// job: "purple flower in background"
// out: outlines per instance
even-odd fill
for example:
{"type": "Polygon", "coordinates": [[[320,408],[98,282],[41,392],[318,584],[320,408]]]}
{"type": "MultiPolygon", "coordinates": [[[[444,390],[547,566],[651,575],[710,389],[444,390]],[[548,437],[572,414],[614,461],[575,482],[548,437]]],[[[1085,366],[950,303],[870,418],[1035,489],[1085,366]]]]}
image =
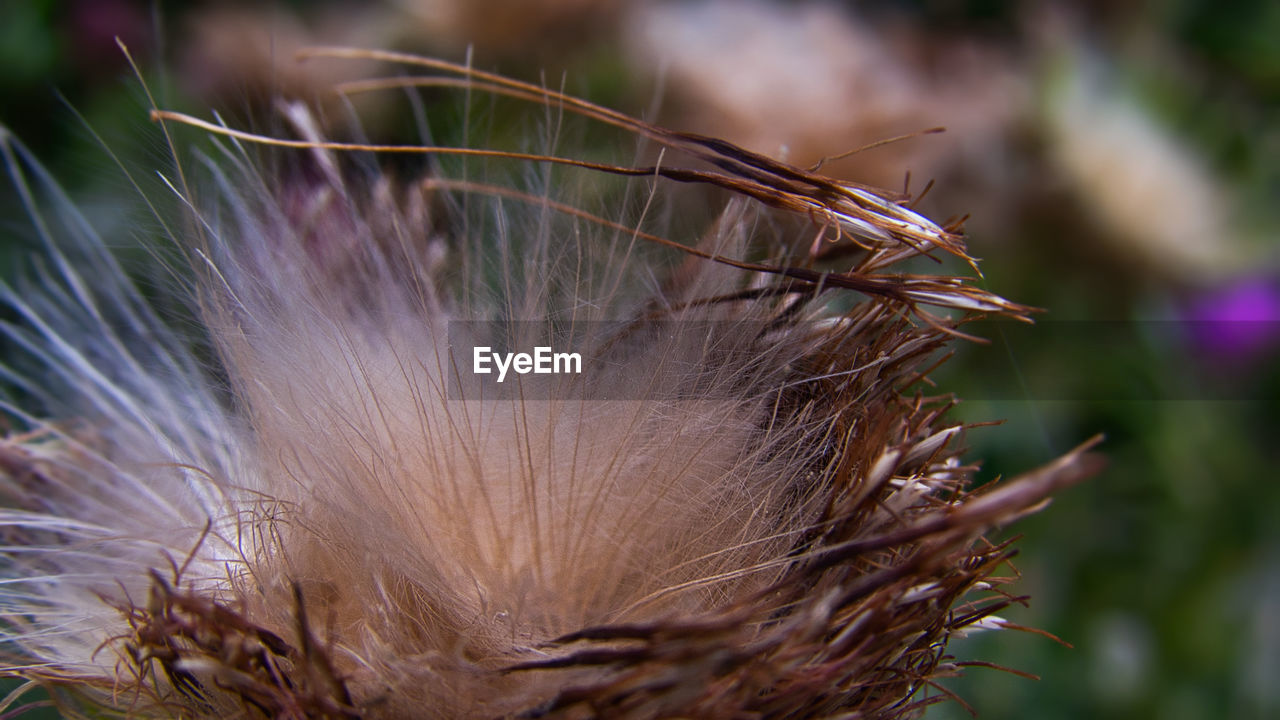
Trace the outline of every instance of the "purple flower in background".
{"type": "Polygon", "coordinates": [[[1192,301],[1184,315],[1190,326],[1189,335],[1196,352],[1208,360],[1233,364],[1249,363],[1274,350],[1280,337],[1280,283],[1266,278],[1253,278],[1238,281],[1233,284],[1204,293],[1192,301]]]}

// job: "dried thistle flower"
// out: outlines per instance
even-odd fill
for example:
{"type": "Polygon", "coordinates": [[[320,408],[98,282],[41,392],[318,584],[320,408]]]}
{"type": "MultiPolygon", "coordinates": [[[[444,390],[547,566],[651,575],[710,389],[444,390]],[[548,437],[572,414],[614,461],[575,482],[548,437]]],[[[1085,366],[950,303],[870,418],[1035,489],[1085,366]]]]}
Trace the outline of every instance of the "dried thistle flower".
{"type": "Polygon", "coordinates": [[[173,330],[15,139],[0,135],[6,166],[52,258],[38,289],[3,293],[23,321],[5,330],[36,371],[6,373],[41,414],[6,405],[26,428],[0,443],[6,671],[48,689],[65,710],[176,717],[868,717],[908,717],[943,696],[927,689],[965,664],[945,655],[948,638],[976,628],[1010,626],[993,614],[1017,600],[994,574],[1011,552],[982,533],[1040,508],[1053,491],[1087,474],[1094,462],[1082,449],[1017,479],[968,491],[974,468],[959,461],[961,427],[946,420],[950,397],[925,395],[921,383],[964,319],[984,313],[1026,319],[1032,310],[975,287],[962,277],[886,272],[905,260],[947,252],[972,265],[959,235],[910,210],[909,199],[838,181],[709,138],[666,130],[557,92],[449,63],[393,53],[326,48],[309,55],[388,62],[430,73],[347,84],[344,93],[416,85],[506,95],[613,125],[664,148],[658,163],[624,166],[554,154],[443,146],[379,146],[324,141],[304,107],[283,105],[295,138],[268,137],[158,109],[154,119],[206,128],[223,158],[207,162],[206,192],[181,168],[168,180],[190,212],[180,238],[186,301],[200,320],[195,339],[173,330]],[[567,202],[548,171],[529,188],[494,168],[530,165],[645,179],[658,194],[691,182],[722,189],[735,197],[701,238],[680,240],[645,229],[643,218],[567,202]],[[485,399],[470,397],[461,338],[516,346],[542,326],[585,356],[583,374],[485,399]],[[344,157],[394,152],[473,159],[455,176],[440,163],[408,187],[346,169],[344,157]],[[271,173],[249,144],[264,145],[304,171],[271,173]]]}

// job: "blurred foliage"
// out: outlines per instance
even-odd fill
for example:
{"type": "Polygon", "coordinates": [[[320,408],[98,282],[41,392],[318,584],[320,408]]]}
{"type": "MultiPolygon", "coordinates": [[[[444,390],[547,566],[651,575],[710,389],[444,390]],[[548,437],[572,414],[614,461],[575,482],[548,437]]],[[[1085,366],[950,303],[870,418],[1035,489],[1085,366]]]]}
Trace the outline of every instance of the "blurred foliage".
{"type": "MultiPolygon", "coordinates": [[[[996,327],[993,346],[965,346],[934,379],[964,399],[957,414],[968,421],[1008,418],[1003,427],[972,430],[967,439],[990,474],[1034,467],[1099,431],[1107,434],[1108,471],[1061,496],[1050,510],[1019,523],[1021,590],[1033,597],[1029,608],[1009,613],[1011,620],[1052,632],[1075,648],[1012,632],[988,633],[954,643],[953,652],[1044,676],[1039,682],[977,667],[949,686],[987,718],[1280,718],[1280,495],[1275,469],[1280,465],[1280,378],[1275,351],[1231,362],[1196,344],[1196,336],[1147,320],[1175,317],[1193,288],[1158,277],[1086,239],[1105,230],[1089,224],[1080,199],[1058,192],[1049,177],[1043,190],[1011,199],[1005,228],[971,238],[991,289],[1013,299],[1050,309],[1047,320],[1130,322],[1124,332],[1068,341],[1002,342],[996,327]]],[[[1280,188],[1280,4],[1269,0],[1179,0],[1114,3],[1097,1],[1075,4],[1091,39],[1115,62],[1125,91],[1210,162],[1233,197],[1237,221],[1264,245],[1259,271],[1274,279],[1280,188]]],[[[37,0],[0,5],[0,120],[25,141],[109,233],[148,233],[120,208],[138,201],[86,125],[131,169],[165,167],[165,152],[146,116],[146,104],[121,55],[102,52],[103,40],[78,19],[94,3],[37,0]]],[[[1022,45],[1025,5],[978,0],[881,0],[856,6],[874,17],[892,16],[950,33],[971,33],[990,42],[1022,45]]],[[[163,72],[166,46],[182,42],[183,23],[200,4],[115,1],[98,6],[115,8],[152,84],[179,108],[191,102],[163,72]]],[[[570,90],[634,111],[645,94],[628,89],[627,65],[599,38],[568,72],[570,90]]],[[[8,279],[31,241],[12,196],[0,196],[0,273],[8,279]]],[[[1039,159],[1044,139],[1030,129],[1019,145],[1037,172],[1048,173],[1039,159]]],[[[930,718],[966,717],[959,705],[945,704],[930,711],[930,718]]],[[[537,78],[537,70],[505,58],[502,71],[537,78]]]]}
{"type": "MultiPolygon", "coordinates": [[[[1280,629],[1275,618],[1280,615],[1280,489],[1275,470],[1280,459],[1280,378],[1275,347],[1243,360],[1223,357],[1197,337],[1194,324],[1172,322],[1192,289],[1151,278],[1142,267],[1121,263],[1084,238],[1094,231],[1070,198],[1054,195],[1019,210],[1018,242],[983,245],[991,239],[977,235],[972,242],[989,282],[1007,296],[1049,309],[1042,328],[1049,341],[1008,344],[996,333],[992,347],[967,347],[935,380],[966,398],[959,416],[975,421],[1004,416],[1006,425],[968,434],[986,469],[1005,471],[1034,465],[1094,432],[1105,432],[1106,473],[1061,495],[1048,511],[1019,523],[1023,585],[1032,605],[1011,619],[1055,633],[1075,649],[1012,633],[988,634],[956,643],[953,652],[1043,676],[1037,683],[996,671],[975,669],[950,686],[986,718],[1259,718],[1280,716],[1280,629]],[[1077,324],[1070,342],[1054,342],[1062,322],[1077,324]],[[1116,319],[1128,322],[1121,334],[1112,333],[1116,319]],[[1079,335],[1093,321],[1096,333],[1079,335]]],[[[1090,29],[1128,79],[1122,86],[1195,151],[1208,158],[1231,193],[1237,228],[1260,236],[1262,262],[1251,269],[1275,282],[1279,181],[1280,5],[1266,0],[1224,3],[1186,1],[1097,8],[1090,29]]],[[[956,704],[931,711],[932,718],[968,717],[956,704]]],[[[1274,338],[1280,325],[1274,317],[1257,327],[1274,338]]]]}

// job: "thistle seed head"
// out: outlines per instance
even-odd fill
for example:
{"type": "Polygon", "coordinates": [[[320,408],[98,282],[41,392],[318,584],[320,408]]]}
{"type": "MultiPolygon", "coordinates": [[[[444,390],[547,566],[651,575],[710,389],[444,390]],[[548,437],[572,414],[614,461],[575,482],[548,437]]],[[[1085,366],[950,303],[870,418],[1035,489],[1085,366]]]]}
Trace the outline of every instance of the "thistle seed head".
{"type": "Polygon", "coordinates": [[[281,105],[291,131],[269,136],[157,108],[154,120],[208,131],[207,155],[166,175],[187,214],[167,223],[177,247],[175,294],[196,325],[177,329],[121,268],[109,249],[14,138],[0,136],[6,168],[46,247],[36,286],[2,293],[22,321],[4,329],[18,350],[7,371],[25,402],[5,404],[22,428],[0,443],[6,672],[45,686],[65,709],[153,717],[425,718],[909,717],[942,697],[935,682],[965,666],[946,654],[950,637],[988,627],[1015,627],[995,614],[1017,601],[998,572],[1012,551],[983,534],[1042,506],[1054,491],[1088,474],[1095,462],[1083,447],[1034,472],[974,490],[950,396],[931,394],[925,380],[966,319],[985,314],[1027,319],[1033,311],[953,275],[890,272],[909,259],[950,255],[973,267],[960,234],[914,212],[908,198],[843,182],[708,138],[661,128],[558,92],[438,60],[378,51],[318,48],[310,56],[397,64],[404,73],[339,88],[348,93],[427,85],[502,96],[616,127],[660,148],[657,160],[619,165],[565,152],[329,141],[303,105],[281,105]],[[494,383],[469,365],[477,349],[530,347],[546,337],[581,356],[581,373],[494,383]],[[704,229],[656,228],[646,211],[693,183],[730,196],[717,221],[704,229]],[[390,178],[367,169],[390,152],[429,157],[421,178],[390,178]]]}

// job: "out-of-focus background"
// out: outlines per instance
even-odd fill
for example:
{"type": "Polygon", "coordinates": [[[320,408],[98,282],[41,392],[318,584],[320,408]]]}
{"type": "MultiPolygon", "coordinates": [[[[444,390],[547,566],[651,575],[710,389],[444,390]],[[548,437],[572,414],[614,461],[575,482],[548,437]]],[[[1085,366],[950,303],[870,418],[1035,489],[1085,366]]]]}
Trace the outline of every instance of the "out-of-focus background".
{"type": "MultiPolygon", "coordinates": [[[[987,288],[1049,310],[1033,330],[997,324],[976,328],[994,344],[965,346],[934,380],[966,400],[958,410],[963,420],[1009,419],[967,436],[988,477],[1038,466],[1098,431],[1107,434],[1108,471],[1060,497],[1049,511],[1021,522],[1020,589],[1034,598],[1008,618],[1053,633],[1075,648],[1010,630],[955,642],[954,652],[1043,676],[1035,681],[980,668],[947,685],[985,718],[1280,718],[1280,256],[1280,4],[1269,0],[1158,0],[1003,3],[986,0],[879,0],[855,3],[748,0],[400,0],[396,2],[186,3],[133,0],[33,0],[0,4],[0,120],[31,147],[106,233],[146,234],[125,208],[137,204],[86,122],[132,170],[163,167],[167,161],[142,93],[114,39],[126,41],[164,104],[209,116],[213,108],[237,117],[265,117],[277,92],[323,101],[332,82],[369,74],[370,66],[293,62],[295,48],[318,43],[401,49],[461,60],[471,51],[474,65],[557,87],[672,127],[712,135],[803,165],[877,140],[944,125],[948,132],[891,144],[824,166],[834,175],[894,189],[936,183],[919,207],[939,220],[968,213],[971,252],[982,258],[987,288]]],[[[0,199],[0,273],[8,278],[30,247],[14,198],[0,199]]],[[[402,108],[371,101],[359,109],[365,127],[396,126],[402,108]]],[[[950,703],[930,710],[930,719],[965,717],[964,708],[950,703]]]]}

